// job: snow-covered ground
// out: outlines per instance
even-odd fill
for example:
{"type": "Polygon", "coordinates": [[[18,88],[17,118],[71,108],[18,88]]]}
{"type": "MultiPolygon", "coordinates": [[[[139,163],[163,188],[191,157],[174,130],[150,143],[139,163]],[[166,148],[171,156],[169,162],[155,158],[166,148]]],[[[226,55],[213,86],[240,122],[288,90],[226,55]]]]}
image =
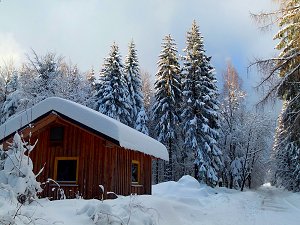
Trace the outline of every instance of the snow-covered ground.
{"type": "MultiPolygon", "coordinates": [[[[69,200],[49,201],[44,198],[29,206],[22,207],[18,213],[26,215],[37,224],[52,224],[59,225],[63,224],[72,225],[113,224],[150,225],[154,224],[165,225],[256,225],[298,225],[300,220],[300,194],[288,192],[284,190],[265,185],[254,191],[247,191],[243,192],[221,188],[214,189],[200,184],[190,176],[185,176],[177,182],[168,182],[159,184],[153,186],[153,196],[137,196],[121,197],[115,200],[107,200],[103,202],[96,200],[69,200]]],[[[13,216],[16,207],[12,207],[10,202],[4,199],[0,199],[0,214],[3,219],[10,209],[13,216]]],[[[18,216],[18,219],[26,220],[27,218],[23,216],[18,216]]],[[[24,224],[20,222],[17,224],[24,224]]]]}

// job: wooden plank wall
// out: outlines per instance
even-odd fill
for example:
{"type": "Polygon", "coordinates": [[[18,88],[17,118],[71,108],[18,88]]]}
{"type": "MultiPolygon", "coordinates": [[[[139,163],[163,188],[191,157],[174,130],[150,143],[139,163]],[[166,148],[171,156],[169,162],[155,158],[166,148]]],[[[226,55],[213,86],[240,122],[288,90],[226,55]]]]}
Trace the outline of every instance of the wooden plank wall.
{"type": "Polygon", "coordinates": [[[79,157],[78,184],[61,186],[65,191],[66,196],[73,199],[78,191],[83,198],[101,198],[99,184],[103,185],[106,192],[113,192],[120,195],[130,195],[131,193],[142,194],[151,194],[151,157],[142,153],[125,149],[115,145],[100,137],[73,124],[63,119],[59,119],[54,122],[47,125],[33,134],[33,144],[34,139],[38,139],[38,143],[35,150],[30,154],[34,165],[34,172],[36,173],[45,165],[44,171],[38,178],[39,182],[43,182],[45,187],[42,196],[52,197],[54,199],[58,198],[56,185],[52,182],[48,183],[44,183],[49,178],[54,179],[54,167],[55,157],[79,157]],[[49,138],[50,136],[50,126],[64,125],[64,140],[62,145],[51,145],[49,138]],[[140,163],[140,185],[131,185],[131,160],[138,160],[140,163]]]}

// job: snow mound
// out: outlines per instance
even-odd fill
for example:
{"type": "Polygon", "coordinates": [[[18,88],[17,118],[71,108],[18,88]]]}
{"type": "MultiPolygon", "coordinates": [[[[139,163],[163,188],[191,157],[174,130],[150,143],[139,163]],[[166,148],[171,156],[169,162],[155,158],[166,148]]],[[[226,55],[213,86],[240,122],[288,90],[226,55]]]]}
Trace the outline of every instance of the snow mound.
{"type": "Polygon", "coordinates": [[[187,176],[184,176],[177,182],[172,181],[168,182],[161,183],[156,185],[153,185],[152,193],[156,196],[162,196],[178,200],[178,201],[190,203],[192,202],[196,204],[200,204],[200,203],[195,197],[195,196],[200,197],[207,197],[211,195],[214,195],[218,193],[217,189],[214,189],[203,184],[201,184],[194,178],[190,176],[186,175],[187,176]]]}
{"type": "Polygon", "coordinates": [[[200,186],[199,182],[194,178],[192,176],[187,175],[183,176],[183,177],[179,179],[177,183],[190,188],[199,188],[200,186]]]}
{"type": "Polygon", "coordinates": [[[261,186],[265,187],[271,187],[271,183],[266,183],[261,186]]]}

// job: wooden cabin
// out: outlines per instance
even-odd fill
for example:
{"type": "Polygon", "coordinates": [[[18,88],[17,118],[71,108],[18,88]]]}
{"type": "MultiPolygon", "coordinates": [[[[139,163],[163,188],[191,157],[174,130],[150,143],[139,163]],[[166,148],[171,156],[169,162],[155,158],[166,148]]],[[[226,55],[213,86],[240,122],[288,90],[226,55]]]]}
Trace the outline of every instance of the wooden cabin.
{"type": "Polygon", "coordinates": [[[23,134],[25,140],[29,139],[32,144],[38,140],[35,148],[30,155],[34,165],[34,171],[36,175],[44,167],[43,171],[37,178],[43,185],[44,190],[41,194],[42,197],[49,197],[53,199],[60,198],[61,194],[60,190],[64,190],[64,194],[70,199],[80,195],[84,198],[102,198],[102,193],[106,199],[107,193],[113,192],[118,195],[143,194],[151,194],[152,157],[168,160],[168,152],[163,144],[113,119],[79,104],[64,99],[52,97],[45,100],[16,116],[0,126],[0,141],[5,147],[16,131],[23,134]],[[105,187],[103,192],[101,186],[105,187]]]}

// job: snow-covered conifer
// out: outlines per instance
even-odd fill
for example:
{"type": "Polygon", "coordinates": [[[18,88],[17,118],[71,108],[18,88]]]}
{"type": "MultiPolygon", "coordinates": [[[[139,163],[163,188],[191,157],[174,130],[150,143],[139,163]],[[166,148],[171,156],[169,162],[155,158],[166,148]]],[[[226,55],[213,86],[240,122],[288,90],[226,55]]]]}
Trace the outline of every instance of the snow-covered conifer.
{"type": "Polygon", "coordinates": [[[218,147],[217,142],[219,135],[218,128],[219,130],[218,117],[219,117],[218,108],[219,104],[217,100],[218,92],[216,84],[216,79],[214,74],[214,70],[210,63],[210,57],[206,56],[203,42],[203,38],[199,32],[199,28],[194,20],[191,30],[187,34],[187,38],[184,58],[183,75],[183,92],[184,100],[182,117],[184,121],[183,126],[185,137],[184,146],[186,150],[192,150],[195,157],[195,177],[211,185],[216,185],[219,179],[219,173],[223,166],[222,159],[222,153],[218,147]]]}
{"type": "Polygon", "coordinates": [[[290,122],[286,121],[289,116],[287,112],[290,111],[286,108],[291,104],[287,101],[284,101],[283,105],[282,110],[278,118],[278,121],[273,148],[272,156],[273,160],[273,165],[272,169],[274,174],[273,181],[276,186],[280,186],[284,187],[289,190],[296,191],[300,191],[300,162],[299,164],[300,156],[299,142],[293,138],[293,133],[289,131],[290,122]]]}
{"type": "Polygon", "coordinates": [[[147,121],[148,119],[145,113],[144,106],[142,88],[141,74],[140,70],[137,56],[137,52],[133,41],[131,41],[128,50],[128,54],[125,60],[124,69],[126,83],[128,88],[129,96],[130,101],[132,106],[131,115],[132,122],[131,126],[140,131],[148,135],[147,121]]]}
{"type": "Polygon", "coordinates": [[[6,90],[7,88],[7,93],[5,101],[2,106],[1,111],[1,123],[3,123],[10,117],[14,115],[17,111],[22,98],[22,92],[20,89],[20,87],[18,79],[18,73],[15,71],[7,85],[6,90]]]}
{"type": "Polygon", "coordinates": [[[155,101],[153,109],[154,119],[158,121],[156,128],[157,135],[157,139],[166,145],[168,149],[169,153],[169,160],[168,165],[166,169],[166,180],[170,180],[173,179],[173,155],[176,144],[177,135],[176,132],[176,128],[180,120],[179,113],[181,98],[180,70],[180,68],[178,61],[177,52],[176,46],[174,40],[171,35],[167,35],[163,40],[161,53],[159,56],[158,67],[158,71],[156,75],[155,90],[155,101]]]}
{"type": "Polygon", "coordinates": [[[148,116],[147,116],[145,111],[144,108],[141,108],[139,111],[138,115],[137,116],[135,129],[147,135],[149,135],[149,132],[147,124],[148,118],[148,116]]]}
{"type": "Polygon", "coordinates": [[[0,122],[3,123],[11,116],[15,114],[20,103],[22,97],[24,96],[20,95],[20,90],[19,80],[18,78],[19,74],[16,68],[13,63],[14,62],[10,62],[3,67],[0,67],[0,115],[1,119],[0,122]]]}
{"type": "Polygon", "coordinates": [[[129,98],[129,95],[124,75],[123,66],[120,55],[118,46],[114,43],[111,48],[109,55],[105,60],[103,67],[100,74],[100,81],[97,87],[97,92],[95,97],[97,98],[96,106],[98,111],[127,125],[131,124],[132,122],[130,113],[132,109],[129,98]]]}
{"type": "Polygon", "coordinates": [[[275,168],[275,182],[280,185],[290,190],[300,191],[299,173],[300,163],[299,151],[300,147],[300,137],[299,133],[300,115],[300,78],[299,74],[300,62],[299,54],[300,50],[299,39],[299,19],[300,9],[299,0],[282,0],[277,2],[280,4],[279,10],[269,13],[263,13],[257,16],[257,20],[268,21],[269,18],[272,24],[275,15],[275,17],[280,29],[277,33],[274,38],[278,43],[275,47],[279,52],[278,56],[265,60],[259,60],[255,63],[263,73],[263,77],[259,86],[264,87],[264,92],[267,94],[263,100],[267,100],[275,96],[284,101],[285,105],[285,110],[282,115],[282,130],[280,140],[276,140],[276,146],[275,151],[277,168],[275,168]]]}

